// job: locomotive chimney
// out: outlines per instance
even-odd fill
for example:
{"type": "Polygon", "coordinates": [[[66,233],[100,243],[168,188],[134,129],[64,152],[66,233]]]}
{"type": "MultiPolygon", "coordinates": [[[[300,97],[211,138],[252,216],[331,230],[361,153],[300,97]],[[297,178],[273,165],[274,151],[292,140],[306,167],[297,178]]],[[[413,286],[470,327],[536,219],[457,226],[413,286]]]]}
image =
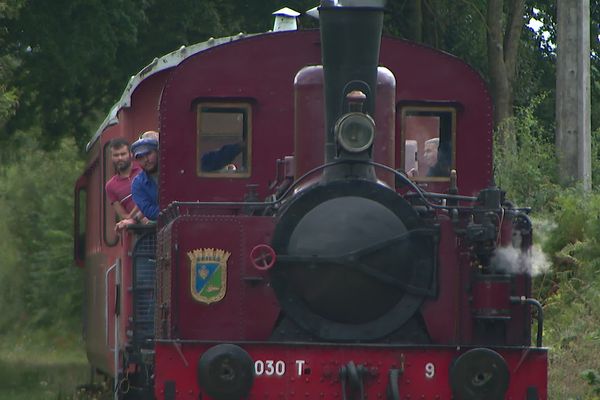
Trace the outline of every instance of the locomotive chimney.
{"type": "Polygon", "coordinates": [[[351,111],[354,106],[348,103],[357,97],[350,94],[354,92],[362,92],[365,97],[361,111],[374,118],[375,108],[375,96],[377,88],[377,73],[385,0],[322,0],[319,9],[319,14],[322,50],[322,61],[324,73],[324,81],[326,137],[325,144],[325,162],[333,162],[336,156],[335,126],[342,115],[351,111]]]}

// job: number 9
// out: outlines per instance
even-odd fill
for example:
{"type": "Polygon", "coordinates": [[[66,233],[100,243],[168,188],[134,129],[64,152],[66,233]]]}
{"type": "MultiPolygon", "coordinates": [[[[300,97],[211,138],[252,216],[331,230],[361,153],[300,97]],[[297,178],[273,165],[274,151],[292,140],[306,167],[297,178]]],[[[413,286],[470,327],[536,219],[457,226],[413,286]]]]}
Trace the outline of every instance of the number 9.
{"type": "Polygon", "coordinates": [[[433,363],[427,363],[425,366],[425,377],[429,379],[432,379],[435,375],[435,367],[433,363]]]}

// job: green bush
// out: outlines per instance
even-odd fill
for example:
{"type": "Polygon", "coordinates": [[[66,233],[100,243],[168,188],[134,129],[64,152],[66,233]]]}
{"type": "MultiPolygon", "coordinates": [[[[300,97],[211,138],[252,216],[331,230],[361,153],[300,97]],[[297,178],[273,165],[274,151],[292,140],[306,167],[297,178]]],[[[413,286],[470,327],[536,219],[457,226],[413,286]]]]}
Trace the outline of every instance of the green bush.
{"type": "Polygon", "coordinates": [[[21,133],[19,139],[23,145],[10,156],[13,162],[0,169],[0,185],[3,189],[0,199],[0,232],[5,239],[0,244],[0,252],[3,256],[0,263],[0,329],[6,330],[16,325],[38,327],[60,324],[72,324],[81,313],[81,272],[73,267],[72,256],[72,225],[73,184],[82,166],[74,140],[63,140],[53,152],[40,150],[35,135],[21,133]]]}
{"type": "MultiPolygon", "coordinates": [[[[519,109],[515,117],[504,124],[497,131],[495,143],[495,175],[497,184],[507,191],[507,197],[518,205],[532,207],[536,228],[534,236],[551,262],[551,268],[534,279],[534,296],[543,302],[545,319],[544,344],[549,347],[549,398],[566,399],[600,399],[599,360],[596,356],[600,348],[600,331],[598,325],[600,310],[600,192],[585,193],[580,187],[563,189],[558,184],[558,163],[555,153],[555,147],[549,138],[555,137],[553,133],[545,131],[534,115],[542,96],[527,107],[519,109]]],[[[593,133],[592,169],[594,188],[600,183],[600,130],[593,133]]]]}
{"type": "Polygon", "coordinates": [[[591,154],[592,168],[592,184],[594,188],[600,187],[600,128],[592,132],[591,143],[592,141],[592,150],[591,154]]]}
{"type": "Polygon", "coordinates": [[[597,274],[600,270],[600,227],[598,223],[600,219],[600,193],[584,193],[578,189],[568,189],[556,198],[553,216],[555,227],[549,232],[548,237],[544,244],[544,250],[552,259],[553,268],[552,272],[555,285],[566,279],[577,277],[585,279],[587,284],[594,283],[597,279],[597,274]]]}
{"type": "Polygon", "coordinates": [[[506,121],[497,129],[494,146],[495,154],[494,164],[496,184],[507,192],[508,198],[520,206],[530,206],[538,212],[548,210],[560,189],[557,183],[557,162],[554,146],[547,138],[553,136],[545,132],[542,124],[535,118],[535,108],[545,97],[541,96],[528,107],[518,108],[515,117],[506,121]]]}
{"type": "Polygon", "coordinates": [[[549,231],[543,247],[545,252],[552,260],[552,269],[535,279],[536,292],[544,304],[546,327],[544,334],[545,344],[551,348],[549,373],[551,398],[583,398],[596,399],[599,392],[598,376],[596,371],[600,370],[600,361],[595,356],[600,348],[600,330],[597,325],[600,318],[600,229],[598,222],[600,217],[600,193],[585,193],[577,188],[570,188],[557,196],[552,208],[553,227],[549,231]],[[589,385],[582,385],[585,381],[589,385]]]}

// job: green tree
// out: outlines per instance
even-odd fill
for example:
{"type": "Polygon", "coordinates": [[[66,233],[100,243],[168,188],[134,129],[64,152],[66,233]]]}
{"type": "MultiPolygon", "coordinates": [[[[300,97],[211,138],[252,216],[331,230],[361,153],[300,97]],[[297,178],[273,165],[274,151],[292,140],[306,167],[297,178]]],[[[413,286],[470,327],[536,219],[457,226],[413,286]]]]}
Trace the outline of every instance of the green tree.
{"type": "Polygon", "coordinates": [[[519,205],[532,207],[537,213],[545,211],[552,211],[552,203],[560,192],[557,182],[557,161],[552,140],[548,138],[543,126],[535,115],[538,107],[544,101],[544,96],[540,96],[526,107],[518,107],[515,116],[499,127],[505,133],[502,137],[503,144],[499,146],[500,136],[496,136],[494,164],[496,183],[508,193],[510,200],[519,205]]]}
{"type": "Polygon", "coordinates": [[[60,140],[57,150],[50,152],[41,150],[33,132],[20,133],[16,136],[21,137],[22,147],[18,150],[17,159],[12,165],[4,167],[0,176],[0,186],[3,190],[0,196],[0,231],[4,238],[0,243],[0,297],[0,329],[12,328],[17,320],[21,325],[38,326],[48,326],[63,322],[74,323],[81,312],[81,272],[72,265],[72,188],[76,177],[83,164],[78,158],[78,152],[73,139],[60,140]]]}
{"type": "Polygon", "coordinates": [[[514,86],[516,78],[519,48],[521,44],[521,37],[525,23],[524,15],[525,0],[487,0],[486,22],[487,26],[487,49],[488,63],[491,91],[495,101],[494,116],[497,125],[501,124],[514,115],[513,109],[514,97],[514,86]]]}
{"type": "MultiPolygon", "coordinates": [[[[6,123],[15,113],[18,102],[18,97],[15,89],[10,87],[5,83],[11,81],[18,64],[14,58],[8,54],[0,52],[0,129],[4,127],[6,123]]],[[[18,0],[8,1],[10,0],[0,0],[0,21],[7,21],[15,19],[17,17],[22,1],[18,0]]],[[[0,29],[0,49],[5,48],[9,45],[9,41],[6,29],[0,29]]]]}
{"type": "Polygon", "coordinates": [[[399,0],[397,1],[388,1],[384,29],[386,33],[403,38],[419,42],[429,46],[443,50],[455,55],[465,60],[486,76],[487,69],[486,46],[485,0],[461,1],[450,2],[442,0],[399,0]]]}
{"type": "Polygon", "coordinates": [[[96,110],[104,108],[114,100],[114,87],[123,85],[124,80],[119,71],[122,55],[134,48],[137,30],[144,17],[144,3],[118,0],[60,0],[49,2],[36,2],[24,0],[17,18],[3,21],[6,27],[9,44],[4,51],[19,62],[19,67],[10,87],[19,95],[19,105],[15,116],[9,123],[3,133],[3,139],[11,138],[18,130],[27,130],[33,127],[41,127],[43,134],[42,140],[48,144],[56,144],[61,136],[87,137],[93,125],[100,119],[96,110]]]}
{"type": "MultiPolygon", "coordinates": [[[[557,13],[555,0],[528,0],[528,8],[530,12],[529,16],[534,17],[543,24],[539,30],[534,34],[539,44],[538,50],[543,58],[547,59],[554,65],[556,57],[554,45],[556,40],[557,13]]],[[[600,103],[600,41],[598,38],[600,34],[600,0],[590,0],[590,39],[591,52],[590,56],[591,90],[592,105],[600,103]]],[[[600,107],[592,107],[592,131],[597,130],[600,126],[600,107]]],[[[555,81],[548,85],[553,89],[555,81]]]]}

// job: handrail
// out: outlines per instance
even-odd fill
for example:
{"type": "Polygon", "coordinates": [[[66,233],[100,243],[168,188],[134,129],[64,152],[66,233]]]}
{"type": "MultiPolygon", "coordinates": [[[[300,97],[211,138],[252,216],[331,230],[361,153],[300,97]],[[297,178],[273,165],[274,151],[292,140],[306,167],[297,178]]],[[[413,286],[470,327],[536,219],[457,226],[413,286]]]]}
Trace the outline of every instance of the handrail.
{"type": "Polygon", "coordinates": [[[113,358],[115,378],[114,381],[114,400],[119,400],[120,397],[118,388],[120,384],[119,375],[119,331],[120,327],[119,322],[120,306],[121,305],[117,303],[120,302],[121,270],[121,259],[119,258],[116,263],[115,280],[115,317],[114,330],[115,344],[113,358]]]}
{"type": "MultiPolygon", "coordinates": [[[[106,346],[109,347],[109,323],[108,325],[109,317],[109,292],[108,277],[112,270],[118,266],[116,261],[105,273],[105,297],[104,295],[105,301],[105,330],[106,346]]],[[[114,351],[114,349],[109,348],[110,351],[114,351]]]]}

